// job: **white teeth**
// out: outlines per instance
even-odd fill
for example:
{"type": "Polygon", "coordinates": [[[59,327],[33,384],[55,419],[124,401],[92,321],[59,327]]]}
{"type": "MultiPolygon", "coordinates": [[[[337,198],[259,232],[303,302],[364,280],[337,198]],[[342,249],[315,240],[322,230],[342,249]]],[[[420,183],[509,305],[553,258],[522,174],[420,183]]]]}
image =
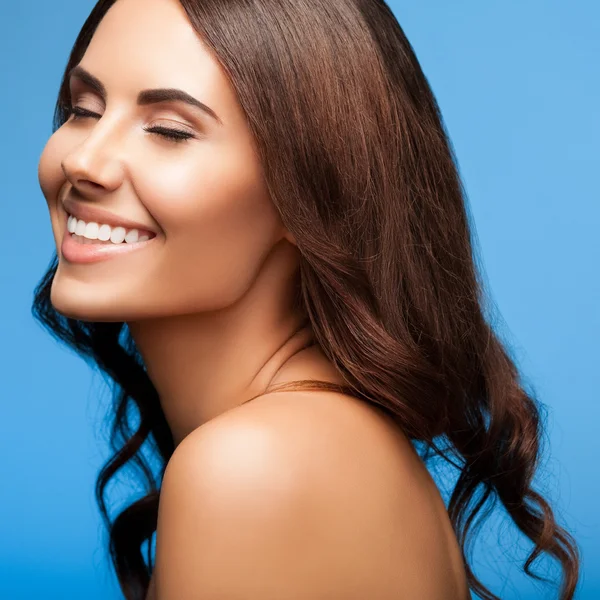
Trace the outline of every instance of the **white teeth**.
{"type": "Polygon", "coordinates": [[[69,232],[70,233],[74,233],[76,228],[77,223],[77,219],[74,218],[70,216],[68,218],[67,224],[67,228],[69,232]]]}
{"type": "Polygon", "coordinates": [[[126,232],[125,228],[121,227],[114,227],[111,232],[110,239],[113,243],[117,243],[118,244],[123,242],[125,238],[126,232]]]}
{"type": "Polygon", "coordinates": [[[111,227],[105,224],[99,227],[98,235],[98,239],[102,241],[107,241],[110,239],[111,231],[111,227]]]}
{"type": "Polygon", "coordinates": [[[86,224],[84,221],[78,220],[76,223],[75,234],[81,236],[83,236],[84,232],[85,232],[86,224]]]}
{"type": "Polygon", "coordinates": [[[133,243],[137,242],[139,237],[139,233],[137,229],[133,229],[126,234],[124,240],[128,243],[133,243]]]}
{"type": "Polygon", "coordinates": [[[87,223],[69,215],[67,222],[67,226],[68,232],[85,238],[89,240],[110,241],[115,244],[140,242],[150,239],[150,236],[144,234],[140,236],[138,229],[133,229],[128,231],[122,226],[112,227],[107,224],[100,225],[95,222],[91,222],[87,223]]]}
{"type": "Polygon", "coordinates": [[[98,224],[94,222],[86,223],[83,235],[87,238],[93,240],[98,238],[98,234],[99,226],[98,224]]]}

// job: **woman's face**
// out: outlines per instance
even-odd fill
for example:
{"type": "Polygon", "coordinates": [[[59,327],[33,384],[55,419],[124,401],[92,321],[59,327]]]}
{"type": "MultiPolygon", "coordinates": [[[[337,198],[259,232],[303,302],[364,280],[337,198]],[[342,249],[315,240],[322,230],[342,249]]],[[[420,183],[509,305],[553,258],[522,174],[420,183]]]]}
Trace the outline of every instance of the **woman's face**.
{"type": "Polygon", "coordinates": [[[88,321],[126,321],[218,309],[235,301],[249,288],[268,252],[287,234],[269,197],[247,123],[234,92],[216,60],[206,51],[177,0],[117,0],[101,21],[79,66],[101,83],[104,94],[84,76],[72,76],[70,86],[72,106],[97,116],[70,116],[68,121],[50,137],[39,161],[39,182],[48,204],[59,261],[51,292],[51,302],[61,314],[88,321]],[[93,263],[72,262],[60,252],[64,236],[68,236],[65,202],[80,208],[99,208],[115,217],[136,222],[157,234],[155,238],[130,251],[93,263]],[[156,88],[180,89],[212,109],[222,123],[199,108],[183,101],[137,102],[140,91],[156,88]],[[179,143],[145,130],[157,127],[173,129],[192,135],[179,143]]]}

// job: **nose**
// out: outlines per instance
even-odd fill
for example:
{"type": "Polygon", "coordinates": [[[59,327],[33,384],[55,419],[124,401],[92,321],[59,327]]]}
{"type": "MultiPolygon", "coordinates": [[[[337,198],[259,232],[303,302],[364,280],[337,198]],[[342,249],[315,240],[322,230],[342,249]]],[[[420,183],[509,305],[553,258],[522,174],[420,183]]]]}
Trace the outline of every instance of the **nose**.
{"type": "Polygon", "coordinates": [[[66,178],[78,191],[87,197],[101,196],[114,191],[122,184],[124,176],[124,167],[114,142],[114,132],[110,132],[107,128],[102,129],[98,122],[86,139],[61,160],[61,166],[66,178]]]}

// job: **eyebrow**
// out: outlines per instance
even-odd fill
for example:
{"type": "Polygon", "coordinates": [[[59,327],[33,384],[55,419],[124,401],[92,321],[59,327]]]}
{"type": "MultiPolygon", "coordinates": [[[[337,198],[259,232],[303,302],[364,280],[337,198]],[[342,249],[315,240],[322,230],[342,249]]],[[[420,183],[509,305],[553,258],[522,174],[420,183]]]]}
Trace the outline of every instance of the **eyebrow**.
{"type": "MultiPolygon", "coordinates": [[[[208,106],[182,90],[174,88],[159,88],[157,89],[148,89],[140,91],[137,98],[137,104],[141,106],[163,102],[179,101],[196,107],[214,119],[222,126],[223,123],[217,114],[208,106]]],[[[100,80],[85,69],[81,65],[77,65],[68,72],[67,81],[76,78],[106,99],[106,88],[100,80]]]]}

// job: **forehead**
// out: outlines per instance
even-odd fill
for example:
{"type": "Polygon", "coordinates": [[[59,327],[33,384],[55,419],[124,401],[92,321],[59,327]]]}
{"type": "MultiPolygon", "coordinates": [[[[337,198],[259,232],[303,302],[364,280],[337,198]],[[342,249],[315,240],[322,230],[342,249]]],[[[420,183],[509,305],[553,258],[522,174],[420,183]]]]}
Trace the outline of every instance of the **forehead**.
{"type": "Polygon", "coordinates": [[[111,89],[136,95],[141,88],[170,87],[181,88],[209,104],[212,102],[235,110],[236,101],[234,92],[219,63],[208,50],[190,23],[184,10],[177,0],[117,0],[100,22],[80,63],[104,83],[110,96],[111,89]]]}

